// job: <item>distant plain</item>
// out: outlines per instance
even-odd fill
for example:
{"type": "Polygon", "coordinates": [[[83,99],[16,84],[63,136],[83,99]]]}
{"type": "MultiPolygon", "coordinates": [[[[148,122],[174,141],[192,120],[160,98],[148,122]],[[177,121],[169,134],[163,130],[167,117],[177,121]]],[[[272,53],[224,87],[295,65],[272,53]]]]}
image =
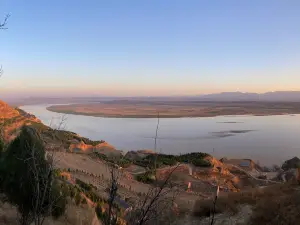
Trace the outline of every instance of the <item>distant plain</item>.
{"type": "Polygon", "coordinates": [[[230,115],[257,115],[261,116],[272,115],[299,114],[300,112],[300,102],[257,102],[247,101],[225,102],[193,101],[153,101],[118,100],[114,101],[109,101],[97,103],[82,103],[78,104],[56,105],[47,107],[49,111],[61,113],[91,116],[102,117],[129,118],[156,118],[159,112],[159,117],[164,118],[196,117],[208,117],[230,115]]]}

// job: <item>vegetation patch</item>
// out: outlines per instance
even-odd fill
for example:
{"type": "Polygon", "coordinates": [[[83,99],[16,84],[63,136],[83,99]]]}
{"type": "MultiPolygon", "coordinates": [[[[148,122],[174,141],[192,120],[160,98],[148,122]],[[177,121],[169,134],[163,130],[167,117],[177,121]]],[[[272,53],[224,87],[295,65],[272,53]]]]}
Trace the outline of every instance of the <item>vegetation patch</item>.
{"type": "Polygon", "coordinates": [[[86,191],[91,191],[93,187],[92,185],[91,187],[91,185],[84,182],[78,179],[76,179],[76,184],[80,186],[80,187],[86,191]]]}
{"type": "Polygon", "coordinates": [[[33,222],[40,225],[39,221],[43,218],[49,216],[59,217],[64,213],[66,205],[65,195],[61,192],[57,181],[53,175],[52,170],[51,162],[46,159],[44,146],[39,134],[34,129],[27,127],[23,127],[19,136],[10,143],[2,152],[0,160],[0,192],[6,196],[8,202],[17,208],[21,216],[22,224],[30,224],[33,222]]]}
{"type": "Polygon", "coordinates": [[[148,183],[148,184],[153,182],[154,180],[154,176],[153,172],[149,171],[145,172],[147,173],[137,175],[136,178],[137,181],[144,183],[148,183]]]}
{"type": "Polygon", "coordinates": [[[121,167],[126,168],[133,164],[133,163],[130,159],[122,157],[120,158],[110,158],[105,155],[98,152],[95,152],[91,153],[91,155],[96,157],[101,160],[108,162],[112,164],[115,164],[121,167]]]}
{"type": "Polygon", "coordinates": [[[201,167],[209,167],[213,166],[209,162],[204,159],[205,157],[209,156],[208,154],[204,153],[186,153],[188,154],[179,155],[175,155],[157,154],[153,154],[149,155],[142,160],[135,162],[135,164],[145,167],[152,168],[157,167],[155,168],[159,168],[165,166],[173,166],[177,164],[178,163],[188,163],[201,167]]]}

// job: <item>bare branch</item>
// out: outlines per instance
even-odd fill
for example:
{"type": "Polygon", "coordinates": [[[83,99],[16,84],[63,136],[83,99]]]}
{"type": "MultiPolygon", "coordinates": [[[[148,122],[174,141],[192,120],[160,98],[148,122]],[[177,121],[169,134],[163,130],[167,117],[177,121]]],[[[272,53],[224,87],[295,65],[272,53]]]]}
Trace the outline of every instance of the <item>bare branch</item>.
{"type": "Polygon", "coordinates": [[[160,121],[159,113],[158,111],[157,119],[157,123],[155,136],[154,145],[155,154],[154,169],[155,179],[157,180],[156,176],[157,158],[157,140],[159,127],[160,121]]]}
{"type": "Polygon", "coordinates": [[[6,26],[9,18],[10,16],[10,14],[7,14],[4,19],[4,21],[0,23],[0,29],[8,29],[6,26]]]}
{"type": "MultiPolygon", "coordinates": [[[[10,16],[10,14],[7,14],[5,17],[3,22],[0,22],[0,30],[7,29],[6,25],[7,25],[8,20],[10,16]]],[[[0,78],[3,74],[3,69],[1,65],[0,68],[0,78]]]]}
{"type": "Polygon", "coordinates": [[[57,128],[55,129],[58,130],[64,130],[66,126],[66,122],[68,118],[67,117],[64,113],[64,116],[63,114],[57,128]]]}
{"type": "Polygon", "coordinates": [[[107,219],[105,223],[107,225],[115,225],[117,221],[117,214],[115,211],[113,215],[113,211],[112,213],[114,207],[114,203],[117,193],[118,188],[117,183],[118,179],[116,174],[115,167],[114,169],[112,165],[110,170],[111,176],[111,180],[109,190],[109,196],[108,203],[109,207],[108,212],[107,219]]]}
{"type": "Polygon", "coordinates": [[[137,210],[137,214],[132,216],[134,217],[129,219],[131,223],[129,224],[138,225],[143,225],[152,220],[154,218],[157,224],[159,218],[164,211],[169,207],[171,203],[173,204],[175,198],[174,195],[168,196],[175,190],[171,187],[169,187],[169,182],[171,177],[173,173],[180,165],[181,164],[177,164],[169,173],[162,183],[157,187],[153,187],[149,189],[145,197],[141,202],[141,203],[137,205],[136,210],[137,210]],[[171,201],[168,200],[171,199],[171,201]]]}

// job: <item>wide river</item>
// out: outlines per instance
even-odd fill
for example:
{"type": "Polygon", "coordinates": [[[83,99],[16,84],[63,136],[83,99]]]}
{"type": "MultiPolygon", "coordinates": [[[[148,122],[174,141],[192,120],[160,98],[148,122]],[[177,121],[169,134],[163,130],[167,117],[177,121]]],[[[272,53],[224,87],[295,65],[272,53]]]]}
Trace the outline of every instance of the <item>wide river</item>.
{"type": "MultiPolygon", "coordinates": [[[[222,116],[206,118],[168,118],[160,119],[157,142],[157,152],[176,154],[191,152],[206,152],[218,158],[224,157],[231,158],[250,158],[264,165],[280,164],[294,156],[300,157],[300,115],[282,115],[278,116],[222,116]]],[[[65,129],[79,134],[94,140],[104,140],[121,150],[154,149],[154,140],[157,123],[157,119],[150,118],[144,119],[139,118],[135,119],[130,118],[106,118],[76,115],[66,115],[65,129]]],[[[56,126],[63,114],[48,111],[46,108],[49,105],[29,105],[20,107],[24,110],[34,115],[47,125],[56,126]]]]}

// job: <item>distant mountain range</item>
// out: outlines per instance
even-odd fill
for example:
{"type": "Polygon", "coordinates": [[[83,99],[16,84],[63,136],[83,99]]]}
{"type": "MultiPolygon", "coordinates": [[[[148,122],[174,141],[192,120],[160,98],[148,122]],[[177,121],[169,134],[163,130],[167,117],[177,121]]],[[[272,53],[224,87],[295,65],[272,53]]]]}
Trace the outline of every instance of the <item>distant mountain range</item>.
{"type": "Polygon", "coordinates": [[[87,97],[60,97],[38,98],[36,97],[20,99],[5,99],[9,104],[15,106],[19,105],[34,104],[55,104],[78,103],[90,103],[94,102],[117,101],[161,101],[211,101],[215,102],[232,101],[259,101],[296,102],[300,102],[300,91],[277,91],[273,92],[268,92],[260,94],[256,93],[238,92],[225,92],[213,94],[200,95],[190,96],[169,96],[129,97],[115,97],[113,96],[109,97],[105,96],[87,97]]]}
{"type": "Polygon", "coordinates": [[[226,92],[214,94],[202,95],[195,97],[195,98],[199,100],[220,101],[287,101],[300,102],[300,91],[277,91],[275,92],[268,92],[260,94],[256,93],[231,92],[226,92]]]}

